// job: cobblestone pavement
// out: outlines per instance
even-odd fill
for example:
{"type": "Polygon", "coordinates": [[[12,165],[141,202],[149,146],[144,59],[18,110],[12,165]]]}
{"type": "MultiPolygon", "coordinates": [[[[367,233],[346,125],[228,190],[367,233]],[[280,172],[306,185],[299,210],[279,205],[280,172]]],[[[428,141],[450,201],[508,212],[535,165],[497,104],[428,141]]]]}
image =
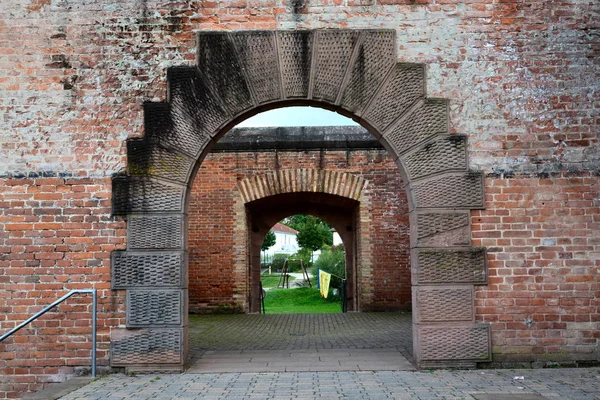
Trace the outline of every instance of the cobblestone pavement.
{"type": "MultiPolygon", "coordinates": [[[[600,400],[600,368],[574,369],[441,371],[392,371],[376,370],[368,371],[282,372],[202,373],[201,362],[184,374],[158,374],[127,376],[119,374],[103,377],[63,397],[62,400],[191,399],[222,400],[245,399],[370,399],[435,399],[508,400],[561,399],[600,400]]],[[[270,353],[283,358],[288,352],[291,357],[308,358],[323,354],[339,352],[344,349],[360,358],[361,353],[401,352],[409,358],[412,345],[410,313],[351,313],[347,314],[295,315],[215,315],[190,318],[190,345],[193,362],[228,352],[264,356],[270,353]]]]}
{"type": "Polygon", "coordinates": [[[102,378],[61,398],[63,400],[115,400],[178,399],[183,400],[200,399],[209,400],[264,399],[280,400],[289,399],[451,399],[506,400],[561,399],[600,400],[600,368],[582,369],[496,370],[413,372],[405,371],[345,372],[301,372],[146,375],[130,377],[122,375],[113,375],[102,378]],[[513,379],[522,376],[522,380],[513,379]]]}
{"type": "Polygon", "coordinates": [[[412,356],[412,325],[411,314],[406,312],[315,314],[271,314],[207,315],[190,317],[190,355],[193,363],[207,351],[250,350],[254,351],[267,350],[352,349],[394,349],[410,360],[412,356]]]}

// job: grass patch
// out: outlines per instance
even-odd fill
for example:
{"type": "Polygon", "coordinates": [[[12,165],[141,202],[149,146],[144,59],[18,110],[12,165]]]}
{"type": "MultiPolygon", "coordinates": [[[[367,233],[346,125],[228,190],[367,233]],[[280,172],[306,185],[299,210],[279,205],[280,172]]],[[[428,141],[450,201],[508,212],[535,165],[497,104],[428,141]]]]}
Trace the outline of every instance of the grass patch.
{"type": "Polygon", "coordinates": [[[338,296],[329,295],[328,299],[324,299],[320,296],[319,289],[306,287],[291,289],[274,289],[267,291],[265,302],[265,310],[267,314],[279,314],[312,313],[341,313],[341,308],[340,300],[338,296]]]}
{"type": "MultiPolygon", "coordinates": [[[[262,277],[261,278],[263,288],[275,288],[277,285],[280,279],[280,274],[273,274],[271,275],[266,275],[262,277]]],[[[294,278],[296,277],[291,276],[290,275],[289,280],[290,282],[296,279],[294,278]]]]}

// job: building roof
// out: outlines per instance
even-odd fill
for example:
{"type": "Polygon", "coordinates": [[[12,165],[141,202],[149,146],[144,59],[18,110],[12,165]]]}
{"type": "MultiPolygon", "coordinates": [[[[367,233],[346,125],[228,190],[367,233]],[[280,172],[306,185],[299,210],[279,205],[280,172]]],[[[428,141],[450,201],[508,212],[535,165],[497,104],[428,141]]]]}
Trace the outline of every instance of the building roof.
{"type": "Polygon", "coordinates": [[[278,232],[287,233],[298,234],[298,231],[291,228],[287,226],[280,223],[276,223],[271,229],[271,231],[278,232]]]}

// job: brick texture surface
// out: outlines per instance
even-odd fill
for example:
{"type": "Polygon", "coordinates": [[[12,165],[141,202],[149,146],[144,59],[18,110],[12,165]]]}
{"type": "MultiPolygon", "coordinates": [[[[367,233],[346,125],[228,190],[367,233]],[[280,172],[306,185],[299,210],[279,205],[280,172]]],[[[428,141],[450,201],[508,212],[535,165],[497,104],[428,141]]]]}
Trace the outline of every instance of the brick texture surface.
{"type": "MultiPolygon", "coordinates": [[[[0,178],[0,324],[3,334],[71,290],[96,288],[98,292],[98,362],[100,367],[107,365],[110,328],[125,323],[124,300],[121,292],[110,290],[110,255],[113,250],[124,247],[125,237],[125,223],[119,218],[111,218],[110,179],[40,177],[36,178],[0,178]]],[[[92,342],[91,318],[92,304],[90,295],[76,295],[0,344],[0,397],[15,397],[21,392],[40,388],[49,382],[61,381],[83,367],[90,368],[92,342]]]]}
{"type": "MultiPolygon", "coordinates": [[[[591,0],[504,0],[422,0],[208,1],[166,2],[129,0],[79,3],[8,0],[0,2],[0,309],[0,327],[3,332],[71,288],[95,286],[100,292],[100,362],[107,363],[107,341],[112,327],[125,325],[124,293],[110,290],[110,251],[125,247],[125,222],[110,216],[110,175],[126,170],[125,139],[144,135],[142,103],[166,101],[166,67],[194,64],[196,30],[359,28],[395,29],[398,61],[426,63],[427,96],[449,98],[450,133],[468,134],[469,167],[485,172],[486,210],[472,212],[473,245],[489,246],[490,285],[476,289],[475,319],[492,323],[493,360],[519,361],[598,358],[599,306],[599,130],[598,73],[600,4],[591,0]]],[[[33,328],[0,345],[0,397],[12,397],[72,374],[75,367],[89,365],[89,299],[71,299],[64,307],[77,309],[77,319],[64,317],[65,313],[48,314],[33,328]]]]}
{"type": "Polygon", "coordinates": [[[247,310],[247,252],[244,236],[248,232],[238,229],[240,224],[246,224],[243,209],[240,216],[239,194],[237,183],[242,180],[274,171],[299,168],[316,169],[357,174],[367,181],[363,196],[368,198],[368,209],[364,211],[369,218],[362,223],[370,226],[362,239],[370,242],[370,247],[359,253],[357,262],[358,290],[369,294],[361,297],[360,308],[364,310],[393,310],[410,308],[410,279],[407,199],[403,191],[403,182],[394,161],[383,150],[359,151],[228,153],[214,153],[205,159],[195,179],[188,210],[189,220],[189,248],[190,308],[192,312],[212,312],[226,309],[247,310]]]}
{"type": "Polygon", "coordinates": [[[600,187],[598,177],[585,173],[542,178],[487,179],[486,210],[472,212],[473,244],[488,246],[490,285],[478,289],[476,295],[476,319],[492,323],[493,343],[496,361],[515,361],[550,358],[561,360],[597,360],[598,355],[600,290],[600,235],[600,202],[598,198],[600,187]]]}

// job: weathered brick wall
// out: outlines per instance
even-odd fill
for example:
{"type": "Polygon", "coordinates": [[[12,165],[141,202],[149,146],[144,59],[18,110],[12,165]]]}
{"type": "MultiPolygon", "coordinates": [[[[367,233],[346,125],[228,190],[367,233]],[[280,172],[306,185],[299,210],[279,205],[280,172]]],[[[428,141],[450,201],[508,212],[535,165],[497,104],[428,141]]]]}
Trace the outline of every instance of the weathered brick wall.
{"type": "Polygon", "coordinates": [[[364,195],[368,200],[368,209],[364,210],[368,219],[370,248],[358,255],[358,291],[368,294],[361,297],[360,306],[361,310],[390,310],[410,308],[410,278],[407,201],[397,166],[384,150],[359,151],[332,151],[212,153],[205,159],[195,179],[188,210],[189,220],[189,284],[190,312],[210,312],[234,309],[247,310],[248,255],[245,246],[247,231],[238,229],[246,218],[236,185],[240,180],[274,171],[299,168],[320,169],[358,174],[368,181],[364,195]]]}
{"type": "MultiPolygon", "coordinates": [[[[0,323],[3,334],[71,290],[96,288],[98,296],[98,364],[105,367],[108,363],[108,349],[111,327],[124,324],[124,308],[121,293],[110,290],[110,254],[114,249],[124,247],[125,235],[125,224],[122,220],[111,217],[110,178],[36,177],[20,178],[0,178],[0,323]]],[[[76,295],[0,344],[0,397],[14,397],[20,392],[41,388],[45,383],[63,380],[83,367],[89,370],[92,345],[91,315],[92,308],[91,295],[76,295]]]]}
{"type": "Polygon", "coordinates": [[[594,0],[534,1],[457,0],[403,1],[250,1],[210,1],[170,2],[136,1],[92,2],[74,5],[59,2],[33,1],[28,4],[14,0],[0,4],[2,42],[0,87],[3,99],[0,110],[5,116],[1,126],[6,136],[0,149],[4,170],[26,172],[33,170],[71,171],[77,175],[109,174],[124,168],[123,139],[143,133],[141,102],[165,100],[166,67],[174,65],[192,65],[195,59],[195,30],[248,29],[359,28],[396,29],[399,61],[426,63],[428,96],[450,98],[452,130],[470,135],[472,167],[490,171],[537,171],[554,162],[587,164],[599,161],[597,129],[597,29],[600,8],[594,0]]]}
{"type": "Polygon", "coordinates": [[[573,173],[544,178],[527,176],[515,177],[511,179],[486,179],[486,210],[472,213],[473,244],[488,246],[490,284],[477,290],[476,313],[478,320],[491,322],[495,362],[537,361],[541,364],[546,361],[598,360],[598,347],[600,315],[600,198],[600,184],[597,173],[573,173]]]}
{"type": "MultiPolygon", "coordinates": [[[[593,358],[598,345],[598,311],[598,182],[599,146],[598,91],[600,50],[598,46],[599,4],[595,0],[525,1],[468,0],[378,1],[200,1],[178,2],[125,1],[72,3],[68,2],[4,0],[0,4],[0,176],[15,183],[8,187],[2,181],[0,247],[18,247],[2,253],[2,263],[24,265],[32,256],[17,242],[28,240],[34,242],[58,237],[58,231],[66,230],[68,238],[93,237],[66,229],[34,229],[39,238],[28,227],[6,230],[6,224],[44,223],[56,217],[21,214],[32,208],[11,205],[11,196],[29,195],[26,188],[32,185],[18,174],[45,173],[89,180],[109,194],[109,176],[125,168],[124,139],[143,134],[142,102],[165,100],[166,67],[194,63],[194,31],[220,29],[378,28],[396,29],[399,61],[427,63],[427,95],[449,98],[451,131],[468,134],[471,166],[486,173],[487,211],[473,213],[474,243],[488,244],[499,251],[490,251],[491,287],[478,289],[478,318],[493,321],[494,358],[553,359],[564,354],[593,358]],[[518,237],[538,228],[536,224],[554,226],[557,245],[536,236],[518,237]],[[538,257],[549,266],[527,268],[527,276],[512,263],[526,257],[538,257]],[[522,326],[525,316],[559,318],[539,330],[522,326]],[[528,190],[550,186],[568,198],[562,202],[540,200],[544,194],[528,190]],[[555,281],[547,286],[529,283],[531,271],[537,279],[555,281]],[[568,199],[583,195],[590,206],[583,206],[568,199]],[[570,188],[581,186],[587,191],[568,194],[570,188]],[[479,217],[492,219],[483,226],[476,221],[479,217]],[[524,199],[505,201],[500,199],[523,195],[524,199]],[[545,245],[562,248],[556,251],[538,248],[545,245]],[[495,300],[516,304],[511,306],[493,304],[495,300]],[[584,184],[569,183],[569,179],[584,179],[584,184]],[[515,285],[517,296],[505,292],[515,285]],[[528,297],[519,297],[525,284],[528,297]],[[573,259],[563,258],[562,254],[573,254],[573,259]],[[569,282],[589,278],[589,282],[569,282]]],[[[42,382],[47,375],[60,380],[53,367],[37,362],[37,370],[27,367],[31,357],[18,355],[25,369],[1,369],[13,381],[42,382]]],[[[81,265],[57,279],[52,271],[39,271],[40,279],[49,284],[39,297],[53,299],[68,290],[70,282],[81,279],[81,265]]],[[[6,268],[0,276],[4,287],[0,307],[18,307],[22,291],[9,289],[25,278],[6,274],[6,268]]],[[[101,317],[101,325],[122,324],[119,294],[104,289],[101,297],[119,317],[101,317]]],[[[81,255],[80,263],[97,260],[73,243],[63,250],[38,251],[39,255],[60,252],[67,260],[81,255]]],[[[67,196],[78,196],[77,201],[95,201],[94,192],[83,189],[88,183],[82,183],[67,196]]],[[[124,246],[122,228],[102,238],[113,245],[124,246]]],[[[0,322],[3,331],[22,315],[3,313],[0,322]]],[[[3,343],[0,347],[2,361],[19,364],[3,343]]],[[[40,208],[63,209],[67,206],[55,203],[40,208]]],[[[102,268],[108,268],[108,255],[100,257],[102,268]]],[[[1,386],[0,397],[14,389],[1,386]]],[[[106,271],[99,280],[104,285],[109,279],[106,271]]],[[[53,267],[65,260],[52,260],[53,267]]]]}

